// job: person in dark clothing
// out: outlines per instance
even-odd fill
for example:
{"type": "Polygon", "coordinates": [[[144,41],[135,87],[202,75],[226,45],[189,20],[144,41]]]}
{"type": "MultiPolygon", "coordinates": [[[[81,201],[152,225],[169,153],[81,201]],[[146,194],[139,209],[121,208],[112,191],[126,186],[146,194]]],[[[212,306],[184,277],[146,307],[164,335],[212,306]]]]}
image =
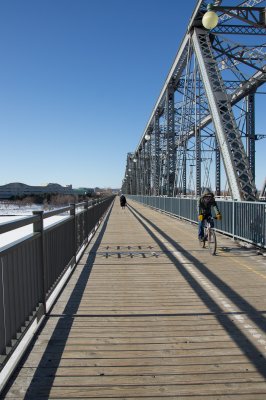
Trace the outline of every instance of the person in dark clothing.
{"type": "Polygon", "coordinates": [[[215,200],[214,194],[209,190],[205,190],[203,194],[200,198],[198,202],[198,219],[199,223],[198,228],[198,234],[199,240],[202,240],[204,235],[204,220],[211,216],[212,216],[212,208],[214,209],[216,216],[217,217],[214,217],[221,221],[222,217],[215,200]]]}
{"type": "Polygon", "coordinates": [[[122,208],[123,209],[124,209],[127,203],[126,198],[123,194],[121,194],[120,199],[120,204],[122,208]]]}

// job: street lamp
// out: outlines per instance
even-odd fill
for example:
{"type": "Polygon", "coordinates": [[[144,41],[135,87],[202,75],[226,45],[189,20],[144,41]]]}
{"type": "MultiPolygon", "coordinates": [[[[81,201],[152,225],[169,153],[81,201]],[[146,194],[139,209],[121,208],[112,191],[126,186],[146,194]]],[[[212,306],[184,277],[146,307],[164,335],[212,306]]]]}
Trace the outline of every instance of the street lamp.
{"type": "Polygon", "coordinates": [[[133,162],[136,163],[137,161],[136,157],[135,159],[134,157],[133,162]]]}
{"type": "Polygon", "coordinates": [[[217,26],[218,22],[219,19],[217,14],[213,11],[212,12],[213,6],[213,4],[208,4],[207,8],[207,12],[204,15],[202,19],[202,23],[205,28],[209,30],[214,28],[217,26]]]}
{"type": "Polygon", "coordinates": [[[144,138],[145,138],[146,141],[149,141],[151,138],[150,134],[147,133],[144,138]]]}

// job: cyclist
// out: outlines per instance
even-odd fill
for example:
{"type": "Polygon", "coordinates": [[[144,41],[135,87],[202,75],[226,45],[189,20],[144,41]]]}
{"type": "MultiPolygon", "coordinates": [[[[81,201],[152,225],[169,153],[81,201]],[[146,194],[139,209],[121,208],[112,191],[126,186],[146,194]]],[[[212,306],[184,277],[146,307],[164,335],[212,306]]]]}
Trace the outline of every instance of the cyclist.
{"type": "Polygon", "coordinates": [[[206,189],[203,194],[200,198],[198,202],[198,219],[199,223],[198,228],[199,228],[198,233],[199,240],[203,241],[204,233],[204,220],[208,218],[208,217],[212,217],[212,206],[214,210],[216,215],[217,219],[221,221],[222,217],[215,200],[214,194],[208,189],[206,189]]]}

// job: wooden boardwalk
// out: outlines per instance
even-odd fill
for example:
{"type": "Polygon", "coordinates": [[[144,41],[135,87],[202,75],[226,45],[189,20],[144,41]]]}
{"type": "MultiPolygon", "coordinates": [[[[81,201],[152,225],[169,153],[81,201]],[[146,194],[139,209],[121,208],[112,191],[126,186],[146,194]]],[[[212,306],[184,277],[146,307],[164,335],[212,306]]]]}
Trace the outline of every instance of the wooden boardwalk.
{"type": "Polygon", "coordinates": [[[32,346],[2,398],[12,399],[71,399],[82,398],[91,399],[200,400],[205,399],[266,400],[266,260],[254,251],[240,248],[225,236],[218,236],[218,254],[214,258],[197,244],[197,229],[194,225],[175,219],[130,201],[130,208],[121,210],[116,199],[114,206],[86,251],[32,346]]]}

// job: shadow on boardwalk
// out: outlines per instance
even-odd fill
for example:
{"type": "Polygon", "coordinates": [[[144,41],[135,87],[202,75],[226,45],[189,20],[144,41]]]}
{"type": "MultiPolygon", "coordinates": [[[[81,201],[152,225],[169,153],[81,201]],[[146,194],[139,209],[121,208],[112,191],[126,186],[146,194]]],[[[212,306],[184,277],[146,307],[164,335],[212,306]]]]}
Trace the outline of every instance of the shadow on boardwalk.
{"type": "MultiPolygon", "coordinates": [[[[23,399],[48,399],[50,391],[53,385],[56,371],[60,363],[64,348],[66,343],[74,321],[76,313],[78,309],[85,289],[90,276],[96,255],[107,226],[108,221],[112,207],[108,213],[100,229],[100,231],[94,244],[93,245],[86,262],[72,292],[59,320],[55,327],[50,339],[32,379],[23,399]],[[55,344],[58,340],[58,330],[60,333],[60,346],[55,346],[55,344]],[[45,369],[49,368],[49,377],[45,369]],[[40,386],[42,386],[42,393],[40,393],[40,386]]],[[[19,365],[15,374],[0,397],[3,400],[18,375],[20,368],[26,360],[38,339],[38,336],[36,339],[31,345],[19,365]]],[[[52,317],[48,314],[44,323],[45,324],[52,317]]],[[[45,325],[42,325],[39,330],[43,329],[45,325]]]]}
{"type": "MultiPolygon", "coordinates": [[[[168,258],[167,262],[174,265],[193,290],[205,305],[213,316],[224,329],[236,345],[254,366],[261,376],[266,377],[266,370],[265,361],[258,349],[238,327],[232,320],[232,313],[225,313],[220,306],[166,247],[165,242],[169,242],[176,250],[180,252],[204,275],[239,308],[240,312],[246,315],[253,320],[255,324],[265,331],[265,321],[263,317],[259,315],[257,310],[203,264],[189,253],[156,225],[133,207],[128,207],[133,216],[146,231],[150,238],[154,240],[164,254],[168,258]],[[161,235],[161,240],[156,236],[156,232],[161,235]]],[[[98,237],[90,252],[89,256],[62,314],[50,314],[50,318],[60,317],[33,377],[30,382],[27,392],[23,398],[30,399],[48,399],[52,388],[55,382],[57,369],[60,365],[62,356],[81,301],[95,260],[96,254],[99,254],[100,245],[107,226],[108,216],[102,227],[98,237]]],[[[83,395],[78,393],[79,387],[72,384],[73,390],[77,390],[77,396],[86,396],[86,390],[90,391],[94,384],[88,382],[88,386],[83,387],[83,395]]],[[[139,398],[144,398],[151,389],[153,382],[149,383],[144,389],[141,385],[139,398]]],[[[143,316],[154,316],[154,314],[139,314],[135,313],[134,317],[143,316]]],[[[119,385],[119,393],[125,389],[125,383],[119,385]]],[[[109,390],[110,383],[103,384],[104,390],[109,390]]],[[[130,391],[134,391],[136,386],[130,385],[130,391]]],[[[160,314],[160,317],[164,315],[176,316],[172,313],[170,314],[160,314]]],[[[128,398],[125,396],[119,394],[120,398],[128,398]]],[[[123,313],[118,315],[123,318],[123,313]]],[[[108,317],[114,317],[111,313],[108,317]]],[[[103,394],[100,398],[106,398],[103,394]]],[[[134,314],[125,316],[131,317],[134,314]]],[[[112,398],[111,393],[108,398],[112,398]]],[[[84,314],[85,318],[89,315],[84,314]]],[[[173,386],[172,382],[169,387],[173,386]]],[[[256,393],[253,398],[255,399],[256,393]]]]}
{"type": "Polygon", "coordinates": [[[210,270],[206,266],[193,256],[169,236],[150,220],[133,207],[131,205],[129,208],[134,216],[158,245],[176,267],[191,287],[197,294],[202,301],[211,311],[215,316],[217,320],[230,336],[235,343],[248,358],[262,376],[266,379],[266,366],[264,357],[249,339],[237,326],[231,319],[232,313],[225,313],[223,310],[208,293],[175,257],[169,251],[165,245],[152,231],[149,226],[155,230],[177,250],[180,252],[213,284],[233,303],[259,327],[262,331],[266,332],[266,324],[265,317],[259,314],[257,310],[242,297],[210,270]]]}

